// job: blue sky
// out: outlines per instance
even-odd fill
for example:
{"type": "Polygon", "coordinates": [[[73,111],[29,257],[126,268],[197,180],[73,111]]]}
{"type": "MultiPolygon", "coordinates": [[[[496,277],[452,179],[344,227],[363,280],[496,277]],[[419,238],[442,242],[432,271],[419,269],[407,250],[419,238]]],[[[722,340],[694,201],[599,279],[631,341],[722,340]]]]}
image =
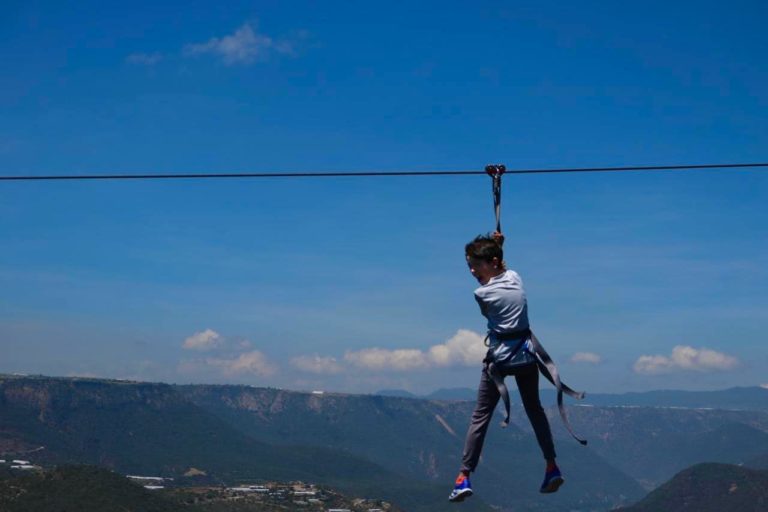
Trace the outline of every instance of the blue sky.
{"type": "MultiPolygon", "coordinates": [[[[89,173],[403,171],[481,170],[487,162],[504,162],[509,168],[652,165],[768,161],[768,35],[764,29],[768,8],[763,2],[581,3],[323,2],[134,2],[130,4],[9,2],[0,21],[0,175],[89,173]]],[[[489,178],[482,176],[416,178],[113,182],[2,182],[0,190],[0,372],[98,376],[172,382],[223,382],[356,392],[401,387],[417,393],[476,385],[484,323],[471,294],[474,286],[463,259],[463,243],[494,226],[489,178]]],[[[767,171],[709,171],[691,173],[525,175],[505,177],[502,208],[507,260],[526,282],[532,325],[572,386],[599,393],[668,388],[701,389],[768,383],[767,171]]]]}

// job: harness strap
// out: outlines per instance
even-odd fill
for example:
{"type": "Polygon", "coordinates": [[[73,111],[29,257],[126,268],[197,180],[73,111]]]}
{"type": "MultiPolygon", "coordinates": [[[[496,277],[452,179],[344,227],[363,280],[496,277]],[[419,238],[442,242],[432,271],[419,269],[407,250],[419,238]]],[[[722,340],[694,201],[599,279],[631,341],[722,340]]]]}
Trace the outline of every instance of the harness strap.
{"type": "Polygon", "coordinates": [[[493,363],[489,361],[486,367],[486,371],[490,378],[492,379],[498,390],[504,403],[505,409],[505,416],[501,424],[504,429],[509,425],[510,419],[510,399],[508,389],[504,381],[504,378],[493,363]]]}
{"type": "Polygon", "coordinates": [[[557,391],[557,400],[559,412],[564,424],[571,435],[575,439],[582,445],[587,445],[587,441],[579,437],[575,434],[566,414],[563,402],[563,392],[577,399],[582,399],[586,396],[584,392],[576,392],[561,381],[556,365],[536,337],[532,331],[531,340],[534,354],[538,361],[537,362],[540,372],[554,385],[557,391]]]}
{"type": "MultiPolygon", "coordinates": [[[[575,391],[561,381],[556,365],[534,334],[530,331],[530,339],[537,365],[539,370],[555,387],[557,391],[557,402],[560,415],[567,430],[580,444],[587,445],[587,441],[575,434],[566,414],[563,401],[563,392],[576,399],[581,399],[585,398],[585,393],[575,391]]],[[[501,424],[502,427],[508,427],[510,419],[510,401],[508,389],[504,381],[504,377],[491,360],[486,360],[486,372],[496,386],[504,403],[505,409],[505,417],[501,424]]],[[[515,352],[520,349],[526,340],[524,338],[515,352]]]]}
{"type": "Polygon", "coordinates": [[[501,193],[501,176],[506,170],[504,165],[487,165],[485,169],[486,173],[490,175],[492,179],[492,185],[494,204],[494,208],[496,220],[496,232],[501,233],[500,215],[501,193]]]}

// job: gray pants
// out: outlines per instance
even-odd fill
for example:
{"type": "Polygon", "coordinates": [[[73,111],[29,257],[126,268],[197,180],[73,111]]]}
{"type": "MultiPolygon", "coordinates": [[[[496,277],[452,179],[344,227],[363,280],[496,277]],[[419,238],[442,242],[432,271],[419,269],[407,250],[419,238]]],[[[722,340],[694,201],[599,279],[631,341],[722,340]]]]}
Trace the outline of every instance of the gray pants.
{"type": "MultiPolygon", "coordinates": [[[[477,402],[466,437],[461,470],[468,472],[474,471],[478,463],[488,427],[500,398],[499,392],[493,381],[488,375],[484,367],[482,372],[478,392],[477,402]]],[[[539,371],[536,363],[520,367],[507,375],[514,375],[526,413],[530,421],[545,459],[552,459],[556,457],[552,436],[548,420],[540,403],[538,386],[539,376],[539,371]]]]}

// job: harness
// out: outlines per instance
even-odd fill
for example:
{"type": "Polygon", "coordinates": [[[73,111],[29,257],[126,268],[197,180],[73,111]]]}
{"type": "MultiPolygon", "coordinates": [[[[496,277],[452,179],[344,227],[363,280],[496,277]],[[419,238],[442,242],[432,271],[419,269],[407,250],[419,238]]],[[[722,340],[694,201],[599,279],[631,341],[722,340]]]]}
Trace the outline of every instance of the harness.
{"type": "MultiPolygon", "coordinates": [[[[575,391],[561,381],[557,367],[536,336],[530,329],[508,333],[494,333],[494,337],[502,342],[507,341],[519,340],[509,356],[503,361],[495,361],[491,349],[483,361],[486,365],[485,370],[496,386],[505,405],[505,417],[502,423],[502,427],[508,426],[510,417],[510,402],[509,393],[504,380],[504,370],[510,370],[530,364],[536,364],[539,372],[557,389],[557,402],[560,415],[567,430],[580,444],[587,445],[587,441],[575,434],[565,412],[563,397],[564,393],[576,399],[581,399],[585,398],[585,393],[575,391]],[[522,357],[515,360],[519,354],[529,353],[533,360],[522,357]]],[[[486,165],[485,171],[492,179],[494,210],[496,221],[496,232],[501,233],[500,215],[501,195],[501,178],[506,169],[503,164],[486,165]]],[[[490,332],[486,338],[486,346],[490,336],[490,332]]]]}
{"type": "Polygon", "coordinates": [[[532,364],[536,364],[539,372],[556,388],[558,409],[562,420],[569,433],[582,445],[587,445],[587,441],[575,434],[566,414],[563,399],[564,393],[576,399],[581,399],[585,398],[585,393],[575,391],[561,381],[557,367],[534,333],[530,329],[511,333],[495,333],[494,337],[501,342],[519,340],[511,353],[512,357],[504,361],[496,361],[490,349],[483,362],[486,364],[485,370],[496,386],[504,403],[505,409],[505,416],[502,422],[502,427],[508,426],[510,419],[510,399],[508,389],[504,381],[505,375],[505,370],[511,370],[532,364]],[[522,352],[527,352],[533,357],[533,361],[526,361],[522,358],[514,360],[522,352]]]}

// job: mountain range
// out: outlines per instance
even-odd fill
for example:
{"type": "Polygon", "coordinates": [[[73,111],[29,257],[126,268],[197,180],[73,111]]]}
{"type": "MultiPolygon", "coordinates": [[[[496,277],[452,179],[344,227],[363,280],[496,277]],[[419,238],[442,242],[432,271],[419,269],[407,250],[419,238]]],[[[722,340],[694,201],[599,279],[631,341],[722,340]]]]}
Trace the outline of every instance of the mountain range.
{"type": "MultiPolygon", "coordinates": [[[[473,406],[471,402],[418,399],[386,396],[309,393],[245,386],[170,385],[91,379],[1,376],[0,381],[0,452],[8,458],[27,457],[39,464],[88,463],[123,472],[173,477],[183,486],[191,467],[206,473],[208,481],[232,484],[270,480],[301,480],[330,486],[350,494],[385,499],[410,511],[442,510],[459,464],[464,434],[473,406]]],[[[461,506],[467,510],[490,510],[489,504],[501,510],[605,510],[635,502],[682,470],[701,462],[760,464],[768,455],[768,411],[758,407],[752,410],[681,409],[667,407],[581,406],[567,408],[574,427],[591,441],[587,448],[576,444],[564,430],[555,410],[548,408],[566,484],[556,495],[542,497],[537,491],[543,472],[543,461],[522,408],[514,406],[512,425],[505,430],[492,423],[481,465],[472,478],[476,495],[461,506]]]]}
{"type": "MultiPolygon", "coordinates": [[[[225,420],[191,402],[175,387],[169,385],[88,379],[69,379],[42,377],[0,377],[0,451],[6,459],[23,457],[39,465],[86,464],[102,466],[124,474],[148,475],[173,478],[182,484],[191,468],[204,471],[211,481],[232,484],[249,483],[270,480],[286,481],[297,480],[327,485],[352,495],[377,497],[398,503],[409,510],[422,511],[438,510],[434,504],[445,502],[446,488],[424,480],[414,480],[346,450],[316,445],[295,443],[290,445],[274,444],[245,433],[225,420]]],[[[481,499],[468,504],[468,510],[490,510],[481,499]]]]}
{"type": "MultiPolygon", "coordinates": [[[[307,394],[272,389],[231,386],[183,386],[178,389],[189,400],[240,429],[268,442],[283,445],[304,444],[337,448],[361,455],[379,465],[418,480],[449,486],[458,471],[466,426],[472,410],[472,403],[418,400],[403,398],[359,395],[307,394]]],[[[532,510],[549,510],[607,503],[616,504],[641,497],[645,492],[637,483],[589,449],[585,449],[572,441],[564,441],[559,449],[565,460],[579,462],[569,479],[570,485],[544,503],[537,492],[544,468],[542,456],[532,434],[515,425],[502,430],[495,421],[489,434],[484,457],[473,481],[475,491],[491,504],[515,503],[532,510]],[[607,485],[613,490],[609,494],[602,491],[607,485]]]]}

